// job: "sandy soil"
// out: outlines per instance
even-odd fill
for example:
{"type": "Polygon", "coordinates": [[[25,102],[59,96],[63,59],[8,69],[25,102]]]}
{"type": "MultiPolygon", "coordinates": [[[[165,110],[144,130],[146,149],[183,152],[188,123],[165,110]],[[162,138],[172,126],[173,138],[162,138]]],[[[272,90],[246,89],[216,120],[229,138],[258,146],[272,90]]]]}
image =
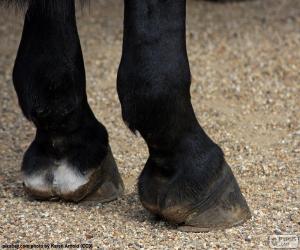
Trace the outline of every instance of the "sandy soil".
{"type": "Polygon", "coordinates": [[[31,202],[24,196],[20,174],[20,163],[24,152],[34,136],[34,128],[21,115],[11,81],[11,72],[22,28],[22,16],[0,10],[0,245],[11,243],[27,244],[34,243],[92,243],[95,248],[112,249],[226,249],[270,249],[269,236],[285,234],[300,236],[300,123],[300,0],[258,0],[235,3],[217,4],[193,0],[188,1],[188,46],[193,77],[192,98],[197,116],[205,130],[224,150],[227,160],[231,165],[252,211],[253,218],[242,226],[223,231],[195,234],[178,232],[175,227],[161,221],[157,221],[139,204],[135,182],[147,158],[147,151],[142,139],[131,134],[121,120],[119,104],[115,88],[116,73],[120,58],[122,39],[122,0],[99,0],[91,6],[90,13],[78,13],[78,23],[86,65],[89,101],[96,115],[106,126],[110,134],[111,145],[122,175],[126,183],[126,192],[122,199],[108,204],[92,206],[59,202],[31,202]]]}

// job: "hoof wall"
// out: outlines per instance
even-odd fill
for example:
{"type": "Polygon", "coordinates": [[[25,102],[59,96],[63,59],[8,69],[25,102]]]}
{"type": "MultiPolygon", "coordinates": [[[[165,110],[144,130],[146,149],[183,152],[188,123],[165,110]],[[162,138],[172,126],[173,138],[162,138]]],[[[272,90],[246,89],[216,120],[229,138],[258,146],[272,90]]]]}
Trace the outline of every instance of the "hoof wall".
{"type": "Polygon", "coordinates": [[[120,197],[121,197],[124,192],[124,187],[121,185],[118,186],[120,187],[116,187],[113,183],[109,182],[104,182],[99,188],[82,200],[83,203],[87,204],[102,203],[106,203],[111,201],[116,200],[120,197]]]}
{"type": "Polygon", "coordinates": [[[93,170],[84,176],[78,173],[76,169],[68,167],[66,164],[62,166],[61,165],[50,167],[46,171],[32,177],[25,176],[24,184],[24,189],[25,191],[31,199],[40,200],[46,200],[55,201],[60,199],[73,202],[87,201],[91,201],[99,203],[112,201],[121,196],[124,190],[124,185],[119,173],[119,172],[111,151],[109,147],[107,155],[99,167],[93,170]]]}
{"type": "Polygon", "coordinates": [[[203,204],[200,204],[194,208],[192,210],[190,214],[182,225],[180,225],[178,229],[185,232],[207,232],[213,230],[219,230],[237,226],[251,218],[251,213],[246,201],[241,192],[237,182],[229,166],[225,162],[222,175],[211,188],[209,192],[210,194],[203,204]]]}

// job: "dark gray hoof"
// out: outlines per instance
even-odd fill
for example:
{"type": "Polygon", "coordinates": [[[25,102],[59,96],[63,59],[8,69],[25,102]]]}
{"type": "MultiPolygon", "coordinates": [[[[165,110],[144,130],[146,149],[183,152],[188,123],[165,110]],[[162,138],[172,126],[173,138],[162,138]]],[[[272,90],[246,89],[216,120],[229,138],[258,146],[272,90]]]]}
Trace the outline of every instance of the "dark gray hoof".
{"type": "Polygon", "coordinates": [[[237,182],[229,166],[225,163],[223,166],[223,170],[222,174],[211,186],[207,196],[204,200],[192,209],[183,224],[179,226],[179,230],[189,232],[205,232],[209,231],[228,228],[239,225],[251,218],[251,213],[246,201],[241,192],[237,182]]]}
{"type": "Polygon", "coordinates": [[[60,199],[73,202],[79,202],[83,200],[87,201],[102,202],[106,202],[114,200],[121,196],[124,190],[124,186],[110,148],[109,148],[106,156],[99,167],[90,170],[84,174],[81,173],[66,160],[57,162],[41,171],[30,175],[24,175],[24,188],[27,194],[32,198],[38,200],[56,200],[60,199]]]}
{"type": "Polygon", "coordinates": [[[212,167],[205,171],[201,168],[194,167],[189,169],[183,167],[181,171],[170,176],[163,177],[160,175],[150,174],[148,171],[154,169],[154,165],[146,164],[144,171],[141,176],[139,182],[139,191],[141,201],[144,207],[152,213],[157,215],[165,219],[170,223],[178,225],[179,230],[189,232],[204,232],[228,228],[238,225],[251,218],[251,214],[246,201],[241,192],[237,182],[230,168],[223,159],[221,165],[212,170],[212,167]]]}

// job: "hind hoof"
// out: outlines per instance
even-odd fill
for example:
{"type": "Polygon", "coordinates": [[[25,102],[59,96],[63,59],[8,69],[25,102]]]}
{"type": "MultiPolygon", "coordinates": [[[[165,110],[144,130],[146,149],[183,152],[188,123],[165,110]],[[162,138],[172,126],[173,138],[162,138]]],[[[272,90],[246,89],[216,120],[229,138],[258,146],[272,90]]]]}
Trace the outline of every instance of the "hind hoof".
{"type": "Polygon", "coordinates": [[[66,201],[77,202],[84,200],[92,200],[95,202],[106,202],[114,200],[121,196],[124,189],[124,185],[119,173],[110,148],[108,149],[107,155],[97,169],[92,169],[87,173],[83,174],[79,171],[66,160],[57,162],[53,165],[30,175],[24,173],[24,181],[23,183],[25,191],[31,198],[38,200],[57,200],[61,199],[66,201]]]}

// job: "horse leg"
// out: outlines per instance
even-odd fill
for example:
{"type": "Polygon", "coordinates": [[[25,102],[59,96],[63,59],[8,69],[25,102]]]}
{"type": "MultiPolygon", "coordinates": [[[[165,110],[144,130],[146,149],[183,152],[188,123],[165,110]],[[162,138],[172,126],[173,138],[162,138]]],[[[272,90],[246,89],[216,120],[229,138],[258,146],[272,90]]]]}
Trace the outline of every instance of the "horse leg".
{"type": "Polygon", "coordinates": [[[33,122],[36,127],[36,137],[24,155],[22,170],[24,177],[24,186],[27,193],[37,199],[61,199],[78,202],[89,195],[89,199],[103,202],[115,199],[122,193],[123,184],[109,146],[107,131],[103,125],[97,121],[87,101],[84,63],[76,23],[74,0],[32,0],[29,4],[26,14],[22,36],[13,72],[13,80],[21,108],[26,118],[33,122]]]}
{"type": "Polygon", "coordinates": [[[191,103],[189,90],[191,81],[189,65],[187,56],[185,36],[186,0],[125,0],[124,40],[122,57],[117,80],[119,97],[121,102],[123,119],[132,131],[139,131],[147,144],[150,156],[139,178],[138,187],[140,199],[144,207],[154,214],[161,216],[169,221],[180,225],[182,230],[191,231],[204,231],[237,225],[250,217],[250,211],[230,168],[224,159],[223,153],[219,146],[212,141],[203,130],[196,119],[191,103]]]}

